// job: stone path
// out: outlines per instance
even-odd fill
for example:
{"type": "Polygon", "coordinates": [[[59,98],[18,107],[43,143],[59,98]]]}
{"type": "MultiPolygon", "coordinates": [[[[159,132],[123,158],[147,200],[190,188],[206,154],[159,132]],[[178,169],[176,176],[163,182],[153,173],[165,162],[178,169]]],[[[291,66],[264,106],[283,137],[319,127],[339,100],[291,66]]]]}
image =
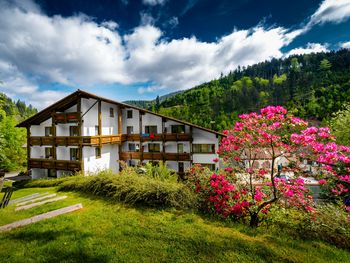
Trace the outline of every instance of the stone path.
{"type": "Polygon", "coordinates": [[[48,194],[50,195],[46,195],[38,197],[33,199],[27,200],[23,202],[17,203],[16,206],[22,206],[27,204],[36,202],[42,200],[57,196],[57,194],[48,194]]]}
{"type": "Polygon", "coordinates": [[[29,195],[19,198],[15,199],[10,201],[9,204],[12,204],[25,201],[36,198],[40,196],[46,195],[50,193],[47,192],[45,193],[41,193],[43,194],[36,193],[29,195]]]}
{"type": "Polygon", "coordinates": [[[43,201],[30,204],[22,206],[17,207],[15,210],[16,211],[26,210],[34,207],[40,206],[44,204],[54,202],[67,198],[67,196],[61,196],[54,198],[45,200],[43,201]]]}
{"type": "Polygon", "coordinates": [[[75,211],[83,208],[82,204],[77,204],[63,208],[55,210],[45,213],[26,219],[14,222],[0,227],[0,232],[8,231],[14,228],[27,225],[30,224],[46,219],[58,216],[59,215],[75,211]]]}

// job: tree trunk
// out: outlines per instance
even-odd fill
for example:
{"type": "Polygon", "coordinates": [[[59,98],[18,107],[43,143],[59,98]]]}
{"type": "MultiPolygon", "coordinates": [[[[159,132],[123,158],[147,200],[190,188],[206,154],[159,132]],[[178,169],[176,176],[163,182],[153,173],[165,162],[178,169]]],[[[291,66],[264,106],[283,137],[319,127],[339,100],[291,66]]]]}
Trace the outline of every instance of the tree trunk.
{"type": "Polygon", "coordinates": [[[257,213],[253,213],[252,215],[251,213],[250,222],[250,227],[254,227],[254,228],[258,227],[259,223],[259,218],[257,213]]]}

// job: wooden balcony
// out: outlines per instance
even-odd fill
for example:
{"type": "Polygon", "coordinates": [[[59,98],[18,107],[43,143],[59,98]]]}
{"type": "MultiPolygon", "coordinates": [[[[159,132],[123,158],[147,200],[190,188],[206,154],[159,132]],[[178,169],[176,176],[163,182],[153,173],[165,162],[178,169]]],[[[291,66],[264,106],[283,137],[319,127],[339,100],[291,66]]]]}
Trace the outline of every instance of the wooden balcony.
{"type": "Polygon", "coordinates": [[[81,168],[81,161],[58,160],[46,159],[38,159],[33,158],[29,159],[29,168],[34,168],[51,169],[62,170],[79,171],[81,168]]]}
{"type": "Polygon", "coordinates": [[[99,145],[101,140],[101,144],[120,144],[122,141],[122,135],[104,135],[100,136],[30,136],[30,145],[33,146],[51,145],[62,146],[77,146],[81,144],[87,146],[99,145]]]}
{"type": "Polygon", "coordinates": [[[174,161],[190,161],[191,157],[189,153],[173,153],[153,152],[124,152],[120,153],[119,158],[121,160],[140,159],[153,160],[157,160],[174,161]]]}
{"type": "Polygon", "coordinates": [[[81,113],[77,112],[70,112],[66,113],[55,113],[53,116],[55,124],[56,123],[74,123],[78,122],[81,118],[81,113]]]}
{"type": "Polygon", "coordinates": [[[140,141],[141,137],[143,142],[144,141],[190,141],[192,138],[191,134],[181,133],[164,133],[162,134],[154,134],[154,136],[140,136],[140,134],[123,134],[123,141],[140,141]]]}

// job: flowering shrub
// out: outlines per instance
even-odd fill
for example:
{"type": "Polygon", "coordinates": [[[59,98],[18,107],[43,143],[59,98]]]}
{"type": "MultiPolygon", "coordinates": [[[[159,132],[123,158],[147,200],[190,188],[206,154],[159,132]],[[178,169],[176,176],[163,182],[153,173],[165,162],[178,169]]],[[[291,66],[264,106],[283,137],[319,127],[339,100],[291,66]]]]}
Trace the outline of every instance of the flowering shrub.
{"type": "Polygon", "coordinates": [[[207,174],[203,180],[199,172],[193,174],[191,178],[196,178],[196,191],[200,194],[210,210],[225,217],[249,217],[251,226],[257,226],[261,220],[262,215],[267,215],[271,206],[290,206],[309,213],[314,213],[313,201],[308,189],[304,185],[304,181],[300,176],[306,173],[305,168],[301,163],[304,159],[317,162],[319,165],[317,171],[320,176],[320,184],[327,185],[330,175],[340,181],[331,189],[334,195],[342,195],[349,190],[343,182],[349,182],[349,176],[345,174],[338,175],[340,170],[336,168],[338,163],[346,164],[350,162],[350,147],[338,146],[328,128],[322,128],[308,127],[307,122],[287,113],[286,109],[280,106],[269,106],[260,110],[260,113],[242,114],[232,130],[223,131],[226,136],[222,140],[218,152],[222,156],[228,167],[220,174],[213,174],[208,178],[207,174]],[[280,175],[289,174],[289,178],[280,175]]]}

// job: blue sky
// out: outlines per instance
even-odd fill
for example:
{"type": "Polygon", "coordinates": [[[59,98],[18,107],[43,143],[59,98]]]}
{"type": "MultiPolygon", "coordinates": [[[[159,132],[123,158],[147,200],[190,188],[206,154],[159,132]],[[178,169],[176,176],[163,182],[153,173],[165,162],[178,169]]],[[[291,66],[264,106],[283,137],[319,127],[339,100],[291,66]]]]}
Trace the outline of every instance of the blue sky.
{"type": "Polygon", "coordinates": [[[350,48],[350,0],[327,0],[321,1],[229,0],[102,0],[98,1],[86,0],[0,0],[0,90],[12,98],[24,100],[41,109],[68,94],[78,88],[120,101],[132,99],[152,99],[159,95],[189,88],[218,77],[234,69],[239,65],[244,66],[273,58],[285,57],[289,55],[350,48]]]}

